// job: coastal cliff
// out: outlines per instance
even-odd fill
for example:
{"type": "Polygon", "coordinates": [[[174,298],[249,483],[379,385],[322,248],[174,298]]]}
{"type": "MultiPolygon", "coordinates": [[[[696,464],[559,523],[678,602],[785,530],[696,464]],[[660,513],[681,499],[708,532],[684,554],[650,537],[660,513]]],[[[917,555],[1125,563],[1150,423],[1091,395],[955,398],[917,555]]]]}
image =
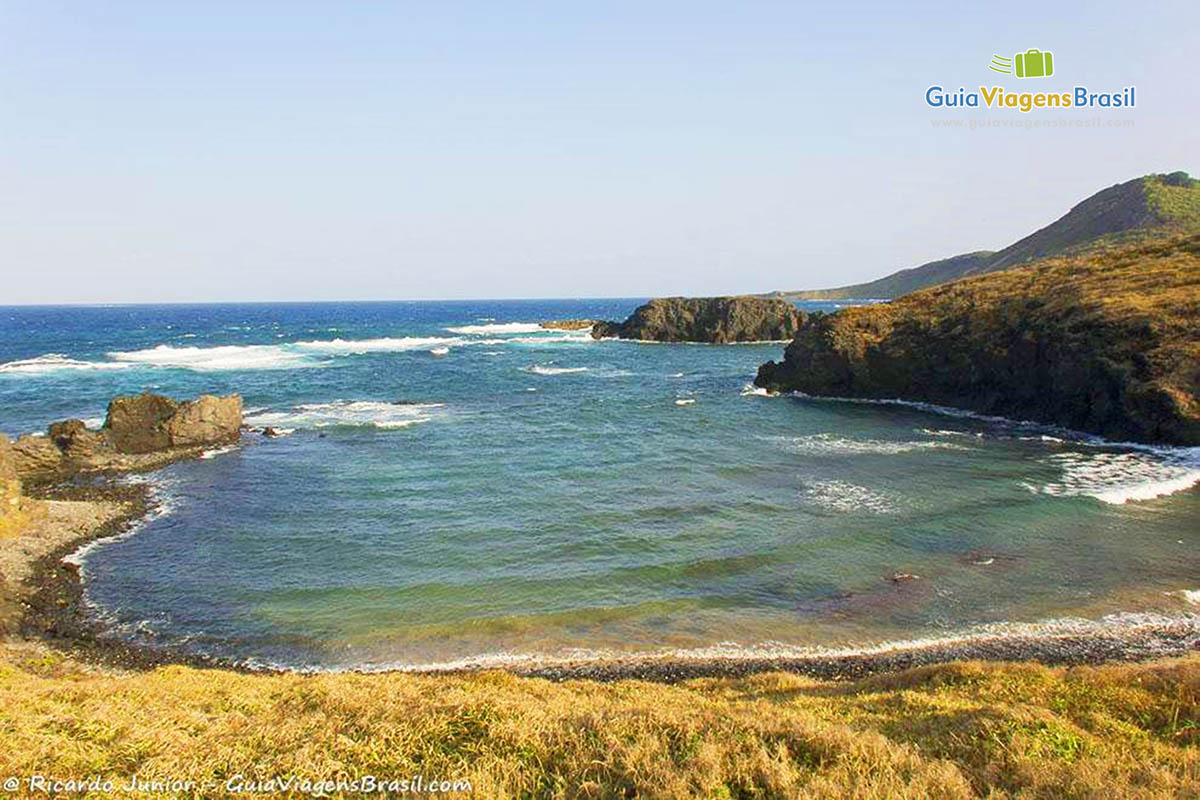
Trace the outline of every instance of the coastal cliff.
{"type": "Polygon", "coordinates": [[[806,316],[792,304],[782,300],[748,296],[697,298],[674,297],[653,299],[639,307],[623,322],[597,322],[592,329],[593,338],[616,338],[666,342],[689,342],[722,343],[758,341],[779,341],[789,339],[796,333],[806,316]]]}
{"type": "Polygon", "coordinates": [[[242,422],[242,398],[237,395],[222,397],[203,395],[194,400],[182,403],[161,395],[145,394],[115,397],[109,404],[104,425],[98,430],[89,429],[81,419],[71,419],[51,424],[45,435],[24,434],[14,443],[2,445],[17,477],[24,479],[49,479],[76,472],[151,468],[187,455],[197,448],[230,443],[239,439],[242,422]]]}
{"type": "Polygon", "coordinates": [[[1117,440],[1200,446],[1200,236],[1192,235],[1161,243],[1133,246],[1096,255],[1054,259],[908,294],[891,303],[850,308],[805,322],[787,347],[782,362],[761,365],[754,383],[763,388],[825,396],[920,401],[1013,418],[1060,425],[1117,440]]]}

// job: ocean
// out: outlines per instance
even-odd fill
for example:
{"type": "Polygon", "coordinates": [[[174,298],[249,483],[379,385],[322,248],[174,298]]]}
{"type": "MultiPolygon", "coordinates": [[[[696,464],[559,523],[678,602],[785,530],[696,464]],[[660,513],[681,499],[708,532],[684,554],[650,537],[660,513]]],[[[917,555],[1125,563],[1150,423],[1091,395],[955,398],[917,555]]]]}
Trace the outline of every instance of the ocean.
{"type": "Polygon", "coordinates": [[[539,321],[568,318],[623,319],[641,301],[629,299],[0,308],[0,430],[14,436],[71,416],[99,425],[111,396],[150,390],[186,399],[203,392],[243,395],[249,425],[277,427],[280,439],[247,434],[241,444],[145,476],[158,504],[154,514],[125,535],[80,553],[87,609],[117,638],[256,665],[312,669],[429,667],[657,653],[778,655],[842,651],[972,635],[1105,629],[1163,617],[1194,619],[1200,605],[1200,453],[1198,449],[1136,447],[1056,429],[911,405],[763,395],[750,386],[758,364],[781,355],[783,344],[708,345],[594,341],[585,332],[543,331],[539,321]]]}

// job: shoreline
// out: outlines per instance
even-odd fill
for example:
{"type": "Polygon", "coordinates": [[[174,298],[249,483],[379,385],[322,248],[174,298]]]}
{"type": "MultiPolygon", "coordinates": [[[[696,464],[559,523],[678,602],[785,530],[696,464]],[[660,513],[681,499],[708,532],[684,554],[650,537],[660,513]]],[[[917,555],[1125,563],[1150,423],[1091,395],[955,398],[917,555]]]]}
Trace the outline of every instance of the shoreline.
{"type": "Polygon", "coordinates": [[[206,656],[125,641],[106,634],[107,627],[86,612],[80,569],[65,559],[90,543],[129,532],[148,518],[156,507],[145,484],[119,485],[106,477],[98,484],[43,486],[30,492],[35,499],[121,505],[120,511],[103,522],[35,556],[18,597],[23,607],[15,638],[42,643],[84,663],[122,671],[145,671],[168,665],[227,670],[245,674],[350,674],[468,675],[497,669],[518,676],[556,681],[581,680],[608,682],[634,679],[666,684],[705,677],[734,678],[769,672],[786,672],[822,680],[848,680],[956,661],[1035,662],[1050,666],[1074,666],[1140,662],[1183,655],[1200,650],[1200,625],[1185,618],[1170,618],[1093,632],[1029,634],[970,634],[942,639],[878,645],[861,650],[791,655],[620,655],[580,659],[531,658],[504,663],[471,662],[467,659],[453,666],[311,669],[248,665],[227,657],[206,656]]]}

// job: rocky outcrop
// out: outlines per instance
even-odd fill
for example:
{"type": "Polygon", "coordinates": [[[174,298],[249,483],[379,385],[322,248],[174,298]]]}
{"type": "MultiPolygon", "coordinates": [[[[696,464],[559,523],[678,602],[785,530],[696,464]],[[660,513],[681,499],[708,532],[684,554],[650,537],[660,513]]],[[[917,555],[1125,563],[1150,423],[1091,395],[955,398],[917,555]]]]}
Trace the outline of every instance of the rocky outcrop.
{"type": "Polygon", "coordinates": [[[242,399],[236,395],[225,397],[203,395],[192,401],[181,403],[164,396],[145,393],[140,395],[116,397],[110,402],[104,426],[98,430],[89,429],[82,420],[72,419],[50,424],[46,436],[24,435],[9,446],[15,471],[21,478],[46,479],[83,471],[140,469],[160,466],[203,447],[231,443],[239,438],[242,421],[242,399]]]}
{"type": "Polygon", "coordinates": [[[799,328],[806,315],[789,302],[761,297],[740,296],[736,297],[692,298],[679,297],[654,299],[636,309],[623,323],[599,322],[592,327],[593,338],[616,338],[668,342],[694,342],[719,343],[786,340],[791,338],[799,328]]]}
{"type": "Polygon", "coordinates": [[[12,443],[13,460],[21,479],[51,477],[63,470],[64,460],[63,453],[48,437],[25,434],[12,443]]]}
{"type": "Polygon", "coordinates": [[[217,397],[205,394],[190,402],[179,403],[165,396],[144,393],[140,395],[119,397],[110,402],[103,431],[111,440],[117,452],[131,454],[146,453],[175,448],[228,443],[237,439],[241,428],[243,407],[240,396],[217,397]]]}
{"type": "Polygon", "coordinates": [[[227,443],[237,441],[242,424],[243,404],[240,396],[219,397],[211,395],[202,395],[193,401],[181,404],[165,424],[169,448],[174,448],[227,443]]]}
{"type": "Polygon", "coordinates": [[[758,371],[755,384],[776,391],[795,390],[814,395],[922,401],[1006,417],[1055,424],[1120,440],[1200,446],[1200,235],[1162,243],[1128,247],[1099,255],[1049,259],[1029,266],[915,292],[887,304],[850,308],[805,322],[785,351],[782,363],[767,362],[758,371]]]}
{"type": "Polygon", "coordinates": [[[123,453],[144,453],[167,449],[170,445],[167,427],[180,405],[169,397],[147,393],[137,395],[116,397],[109,403],[104,428],[116,448],[123,453]]]}

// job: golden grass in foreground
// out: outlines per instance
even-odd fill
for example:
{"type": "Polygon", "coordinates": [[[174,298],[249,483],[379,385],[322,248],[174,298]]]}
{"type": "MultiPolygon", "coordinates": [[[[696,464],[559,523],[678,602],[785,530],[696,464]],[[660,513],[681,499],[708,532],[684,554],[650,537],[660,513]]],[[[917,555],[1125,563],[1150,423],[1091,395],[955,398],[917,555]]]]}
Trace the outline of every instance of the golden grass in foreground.
{"type": "Polygon", "coordinates": [[[1060,670],[1037,666],[970,663],[932,667],[845,684],[825,683],[782,673],[742,679],[702,679],[675,686],[638,682],[557,684],[495,672],[459,677],[384,675],[257,676],[175,667],[124,677],[88,675],[58,656],[12,647],[0,659],[0,775],[109,776],[120,786],[129,775],[214,781],[218,791],[231,776],[384,777],[469,778],[478,797],[994,797],[1135,798],[1200,795],[1199,736],[1200,656],[1150,665],[1060,670]]]}

